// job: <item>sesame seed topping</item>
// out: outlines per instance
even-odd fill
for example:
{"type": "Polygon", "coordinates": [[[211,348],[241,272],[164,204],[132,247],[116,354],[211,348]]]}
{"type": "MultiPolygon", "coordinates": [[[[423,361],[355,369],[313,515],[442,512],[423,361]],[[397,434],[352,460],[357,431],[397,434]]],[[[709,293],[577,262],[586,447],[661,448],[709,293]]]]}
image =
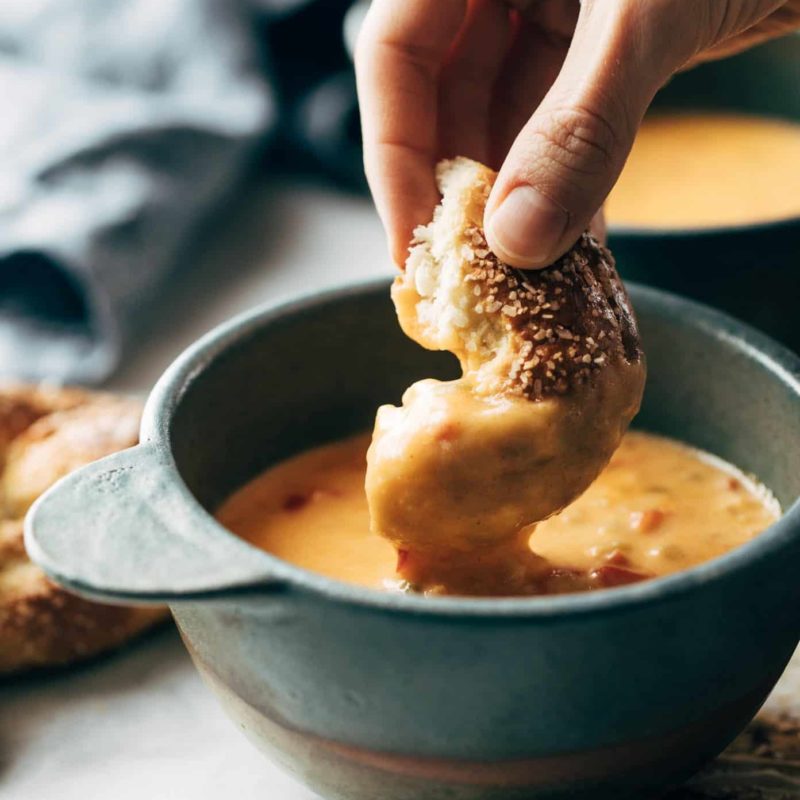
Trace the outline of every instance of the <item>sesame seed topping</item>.
{"type": "Polygon", "coordinates": [[[481,230],[474,226],[464,234],[473,254],[465,275],[466,282],[472,283],[472,296],[481,299],[473,307],[473,313],[487,315],[481,324],[495,327],[502,319],[502,335],[511,337],[511,359],[497,361],[498,369],[505,369],[504,384],[508,391],[522,393],[536,400],[555,394],[563,394],[591,380],[596,371],[618,358],[634,359],[639,357],[636,335],[624,292],[614,270],[611,255],[586,233],[552,268],[528,272],[518,271],[502,262],[490,251],[481,230]]]}

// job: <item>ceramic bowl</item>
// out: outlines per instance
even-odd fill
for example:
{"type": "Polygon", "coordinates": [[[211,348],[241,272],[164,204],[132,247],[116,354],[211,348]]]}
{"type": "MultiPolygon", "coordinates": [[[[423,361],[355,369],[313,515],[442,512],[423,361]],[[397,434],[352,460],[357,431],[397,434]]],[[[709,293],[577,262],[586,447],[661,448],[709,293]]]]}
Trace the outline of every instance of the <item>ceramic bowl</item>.
{"type": "Polygon", "coordinates": [[[423,351],[399,332],[386,281],[355,286],[239,317],[207,335],[180,357],[156,385],[145,412],[140,445],[71,474],[40,499],[27,520],[26,542],[31,555],[55,580],[83,595],[114,601],[168,601],[196,666],[242,730],[271,757],[324,797],[345,800],[502,800],[540,798],[645,798],[679,782],[725,746],[755,713],[785,666],[800,636],[800,504],[800,363],[788,352],[749,328],[704,307],[651,289],[633,288],[651,371],[639,425],[707,449],[764,478],[787,510],[782,519],[754,541],[712,562],[677,575],[622,588],[568,596],[513,599],[429,598],[382,593],[337,582],[289,565],[241,541],[217,524],[210,513],[235,488],[267,466],[304,448],[370,427],[378,404],[397,400],[408,383],[423,376],[453,377],[457,369],[451,356],[423,351]]]}
{"type": "MultiPolygon", "coordinates": [[[[796,309],[800,248],[800,216],[766,223],[712,228],[682,229],[610,226],[608,243],[620,262],[624,278],[671,290],[711,304],[755,325],[800,352],[800,318],[796,309]]],[[[779,39],[731,58],[709,63],[678,75],[656,96],[653,110],[710,111],[753,114],[800,122],[800,92],[794,91],[800,71],[800,33],[779,39]]]]}

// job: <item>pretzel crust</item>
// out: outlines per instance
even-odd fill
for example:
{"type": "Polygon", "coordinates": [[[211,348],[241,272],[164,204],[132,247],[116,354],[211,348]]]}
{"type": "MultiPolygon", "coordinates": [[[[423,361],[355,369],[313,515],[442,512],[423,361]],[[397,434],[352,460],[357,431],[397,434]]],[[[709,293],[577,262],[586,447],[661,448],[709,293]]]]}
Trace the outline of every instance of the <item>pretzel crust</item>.
{"type": "Polygon", "coordinates": [[[465,157],[442,162],[437,169],[437,179],[443,199],[430,224],[417,228],[405,270],[394,283],[393,293],[400,321],[407,334],[428,348],[452,350],[460,359],[465,373],[475,374],[479,392],[517,394],[532,400],[567,394],[588,383],[604,368],[641,363],[643,356],[633,310],[609,250],[585,232],[571,249],[555,263],[544,270],[518,270],[500,261],[489,249],[483,231],[483,212],[497,173],[465,157]]]}
{"type": "Polygon", "coordinates": [[[35,668],[60,666],[83,660],[124,644],[168,615],[164,608],[132,608],[94,603],[71,594],[50,581],[28,558],[23,543],[23,518],[32,501],[58,479],[79,466],[137,443],[141,404],[136,400],[74,389],[53,389],[22,385],[0,386],[0,675],[35,668]]]}

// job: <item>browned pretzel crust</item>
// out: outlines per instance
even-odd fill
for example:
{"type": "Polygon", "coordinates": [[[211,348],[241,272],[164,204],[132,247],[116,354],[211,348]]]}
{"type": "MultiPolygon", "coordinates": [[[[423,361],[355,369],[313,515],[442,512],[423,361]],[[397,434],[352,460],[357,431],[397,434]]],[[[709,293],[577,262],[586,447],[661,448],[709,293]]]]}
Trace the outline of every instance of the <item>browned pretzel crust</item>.
{"type": "Polygon", "coordinates": [[[0,675],[32,668],[62,665],[84,659],[123,644],[167,615],[164,609],[120,607],[89,602],[54,585],[26,556],[23,541],[23,516],[34,499],[58,479],[79,466],[137,443],[141,404],[135,400],[71,389],[52,389],[16,385],[0,387],[0,675]]]}
{"type": "Polygon", "coordinates": [[[536,400],[551,395],[561,395],[590,380],[593,373],[618,359],[631,363],[640,360],[642,354],[635,322],[629,300],[616,272],[612,254],[589,234],[585,232],[572,248],[550,268],[524,272],[500,262],[488,248],[482,231],[476,228],[468,233],[476,254],[473,266],[465,277],[479,301],[474,308],[480,313],[501,315],[516,335],[516,356],[511,363],[507,389],[536,400]]]}
{"type": "Polygon", "coordinates": [[[522,395],[533,400],[570,393],[604,369],[642,363],[643,356],[633,311],[610,252],[588,233],[584,233],[567,253],[546,270],[518,270],[500,261],[489,248],[483,232],[483,213],[497,173],[487,167],[463,157],[440,163],[436,176],[443,199],[430,224],[417,228],[405,270],[397,279],[393,291],[400,321],[407,334],[431,349],[449,349],[459,357],[466,373],[478,374],[477,391],[522,395]]]}

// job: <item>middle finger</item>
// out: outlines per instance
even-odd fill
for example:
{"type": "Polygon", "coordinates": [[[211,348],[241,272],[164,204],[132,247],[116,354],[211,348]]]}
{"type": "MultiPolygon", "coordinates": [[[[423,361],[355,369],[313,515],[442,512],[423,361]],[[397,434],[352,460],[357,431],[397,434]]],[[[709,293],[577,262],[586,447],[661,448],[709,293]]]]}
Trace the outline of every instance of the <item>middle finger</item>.
{"type": "Polygon", "coordinates": [[[465,21],[443,67],[440,79],[438,101],[439,157],[466,156],[485,163],[489,157],[489,112],[493,87],[501,68],[512,38],[513,27],[512,12],[503,0],[471,0],[465,21]]]}

